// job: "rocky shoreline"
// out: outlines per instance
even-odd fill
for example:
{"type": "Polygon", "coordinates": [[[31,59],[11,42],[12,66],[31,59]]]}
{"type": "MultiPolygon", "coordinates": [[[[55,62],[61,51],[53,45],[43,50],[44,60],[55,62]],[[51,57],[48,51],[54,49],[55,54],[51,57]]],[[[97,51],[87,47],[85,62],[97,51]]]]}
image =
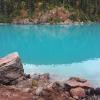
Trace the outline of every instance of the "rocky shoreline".
{"type": "MultiPolygon", "coordinates": [[[[72,18],[77,15],[75,12],[70,12],[63,7],[58,7],[54,8],[45,12],[43,12],[38,9],[35,11],[34,16],[33,16],[30,18],[26,17],[29,15],[26,15],[20,14],[24,17],[18,17],[13,19],[12,22],[14,24],[62,24],[67,25],[65,24],[79,23],[83,22],[81,19],[82,18],[74,18],[76,19],[72,18]]],[[[21,11],[25,13],[27,11],[21,11]]],[[[89,21],[84,21],[84,22],[88,22],[89,21]]]]}
{"type": "Polygon", "coordinates": [[[18,53],[12,53],[3,58],[0,58],[0,100],[100,100],[100,90],[99,86],[98,88],[93,87],[91,83],[88,81],[87,80],[76,77],[72,77],[66,80],[62,81],[52,81],[50,75],[47,73],[40,75],[36,75],[38,74],[33,75],[33,76],[25,74],[24,71],[23,66],[19,57],[18,53]]]}

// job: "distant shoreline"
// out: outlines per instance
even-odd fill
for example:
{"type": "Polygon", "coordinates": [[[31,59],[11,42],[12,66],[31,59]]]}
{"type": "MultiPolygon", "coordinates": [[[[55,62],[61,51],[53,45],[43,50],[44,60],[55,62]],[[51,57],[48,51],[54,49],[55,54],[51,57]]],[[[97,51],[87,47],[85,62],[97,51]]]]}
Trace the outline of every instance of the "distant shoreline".
{"type": "Polygon", "coordinates": [[[100,23],[100,22],[93,22],[89,21],[91,22],[75,22],[66,24],[58,23],[54,24],[48,23],[37,23],[39,24],[31,23],[0,23],[0,25],[80,25],[87,24],[100,23]]]}

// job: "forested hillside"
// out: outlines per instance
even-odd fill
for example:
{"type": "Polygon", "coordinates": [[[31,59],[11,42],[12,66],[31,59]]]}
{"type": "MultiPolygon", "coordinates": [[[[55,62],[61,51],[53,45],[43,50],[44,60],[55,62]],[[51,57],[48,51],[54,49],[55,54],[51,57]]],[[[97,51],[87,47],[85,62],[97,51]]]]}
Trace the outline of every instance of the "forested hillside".
{"type": "Polygon", "coordinates": [[[38,16],[47,15],[47,11],[48,13],[52,12],[53,14],[53,12],[57,13],[56,15],[56,16],[51,17],[46,20],[47,22],[51,21],[52,23],[52,21],[59,22],[63,21],[63,17],[62,19],[61,16],[67,17],[67,19],[69,19],[73,21],[100,21],[100,0],[0,0],[0,22],[12,22],[13,19],[22,19],[27,18],[32,21],[32,20],[38,18],[42,20],[44,18],[42,18],[38,16]],[[61,14],[58,14],[59,12],[61,12],[61,14]],[[60,17],[57,17],[57,14],[58,16],[60,15],[60,17]],[[68,14],[66,15],[68,16],[64,15],[64,14],[68,14]],[[60,11],[58,10],[60,9],[60,11]],[[67,10],[67,13],[66,12],[67,10]],[[57,18],[54,18],[55,17],[57,18]]]}

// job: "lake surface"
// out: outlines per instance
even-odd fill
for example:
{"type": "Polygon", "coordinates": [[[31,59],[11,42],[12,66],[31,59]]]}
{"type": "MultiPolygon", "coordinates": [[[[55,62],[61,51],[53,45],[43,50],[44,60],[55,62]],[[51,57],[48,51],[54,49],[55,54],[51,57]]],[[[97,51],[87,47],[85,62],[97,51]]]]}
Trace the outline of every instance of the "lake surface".
{"type": "Polygon", "coordinates": [[[24,68],[26,73],[41,73],[48,72],[50,73],[57,78],[61,78],[62,79],[66,77],[66,78],[70,76],[80,76],[84,78],[86,78],[92,81],[93,82],[94,80],[96,84],[100,84],[100,77],[99,79],[100,73],[100,23],[91,23],[93,24],[73,25],[0,25],[0,57],[2,57],[9,53],[17,51],[19,53],[22,60],[24,64],[24,68]]]}

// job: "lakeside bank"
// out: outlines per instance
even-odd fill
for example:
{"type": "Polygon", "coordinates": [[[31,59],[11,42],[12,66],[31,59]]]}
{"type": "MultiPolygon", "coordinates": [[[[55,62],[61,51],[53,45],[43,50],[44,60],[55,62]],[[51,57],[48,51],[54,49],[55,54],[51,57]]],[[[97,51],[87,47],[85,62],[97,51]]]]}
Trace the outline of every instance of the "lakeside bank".
{"type": "Polygon", "coordinates": [[[97,88],[93,87],[91,83],[88,81],[87,80],[76,77],[72,77],[66,80],[62,81],[52,81],[50,75],[47,73],[40,75],[36,74],[32,76],[28,75],[30,74],[25,74],[24,71],[21,61],[19,57],[18,53],[12,53],[3,58],[0,58],[0,73],[3,73],[1,74],[0,75],[0,98],[3,100],[39,100],[67,100],[65,99],[70,100],[99,100],[100,98],[100,89],[98,86],[97,88]],[[13,94],[12,92],[13,90],[13,94]],[[16,95],[18,96],[15,96],[16,95]]]}

